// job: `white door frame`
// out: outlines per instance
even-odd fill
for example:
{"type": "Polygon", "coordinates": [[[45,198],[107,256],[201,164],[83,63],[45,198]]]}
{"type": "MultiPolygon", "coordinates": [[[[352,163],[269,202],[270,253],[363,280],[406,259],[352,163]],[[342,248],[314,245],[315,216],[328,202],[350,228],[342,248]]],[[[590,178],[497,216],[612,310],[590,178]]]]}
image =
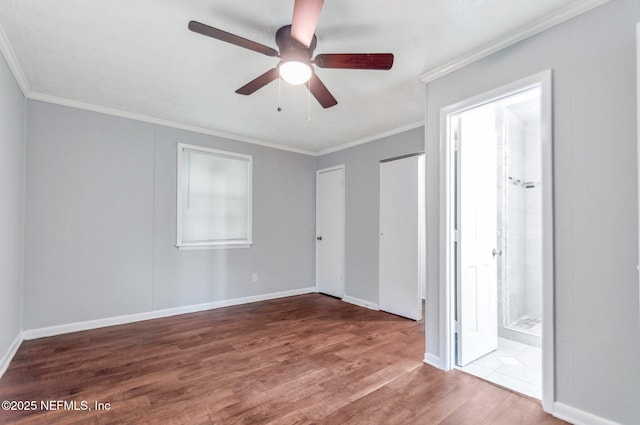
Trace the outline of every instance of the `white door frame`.
{"type": "MultiPolygon", "coordinates": [[[[338,170],[343,170],[343,189],[342,193],[343,197],[342,208],[342,254],[342,285],[340,298],[344,298],[345,294],[345,251],[346,237],[345,228],[346,218],[345,214],[346,208],[346,179],[345,164],[338,165],[316,170],[316,205],[315,212],[317,215],[318,195],[318,179],[320,174],[338,170]]],[[[315,252],[315,291],[319,293],[318,276],[318,250],[316,247],[315,252]]],[[[315,229],[314,238],[317,232],[317,216],[314,225],[315,229]]],[[[317,242],[315,246],[317,247],[317,242]]]]}
{"type": "Polygon", "coordinates": [[[451,370],[454,363],[455,350],[453,346],[455,339],[454,315],[455,311],[454,229],[455,200],[454,149],[451,136],[450,116],[536,86],[540,86],[541,92],[542,195],[542,224],[543,228],[542,247],[543,288],[542,371],[542,383],[543,387],[542,406],[545,411],[552,412],[555,395],[554,320],[554,273],[552,147],[552,73],[550,69],[517,81],[441,109],[440,116],[440,179],[439,244],[441,253],[439,263],[440,268],[439,309],[440,355],[443,370],[451,370]]]}
{"type": "MultiPolygon", "coordinates": [[[[636,121],[637,131],[637,162],[638,184],[638,225],[639,233],[638,237],[639,249],[639,256],[637,269],[640,273],[640,22],[636,26],[636,79],[637,101],[637,117],[636,121]]],[[[640,274],[638,283],[640,288],[640,274]]],[[[639,324],[640,322],[640,315],[639,317],[639,324]]]]}

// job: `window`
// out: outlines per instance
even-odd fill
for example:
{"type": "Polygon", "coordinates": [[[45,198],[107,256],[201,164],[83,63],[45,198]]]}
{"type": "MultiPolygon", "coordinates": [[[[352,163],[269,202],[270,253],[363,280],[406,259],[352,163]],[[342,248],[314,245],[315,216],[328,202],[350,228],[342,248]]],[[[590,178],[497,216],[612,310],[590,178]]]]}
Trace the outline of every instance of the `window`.
{"type": "Polygon", "coordinates": [[[252,243],[251,217],[252,205],[252,156],[228,152],[178,143],[177,222],[177,246],[181,249],[228,247],[249,247],[252,243]]]}

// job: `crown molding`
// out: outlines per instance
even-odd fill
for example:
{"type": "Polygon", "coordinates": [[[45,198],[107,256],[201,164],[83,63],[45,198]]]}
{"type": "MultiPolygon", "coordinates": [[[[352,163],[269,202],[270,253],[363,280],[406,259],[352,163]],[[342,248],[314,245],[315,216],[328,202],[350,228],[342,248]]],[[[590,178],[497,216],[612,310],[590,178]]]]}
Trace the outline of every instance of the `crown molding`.
{"type": "Polygon", "coordinates": [[[433,81],[514,44],[539,33],[597,7],[610,1],[611,0],[583,0],[585,1],[575,2],[559,10],[540,19],[536,20],[514,32],[510,33],[464,55],[420,75],[419,79],[426,83],[433,81]]]}
{"type": "Polygon", "coordinates": [[[28,97],[30,99],[100,113],[164,126],[228,139],[280,150],[312,156],[315,156],[315,152],[251,138],[203,127],[196,126],[130,112],[117,109],[78,101],[45,94],[32,92],[28,97]]]}
{"type": "Polygon", "coordinates": [[[24,96],[27,97],[31,94],[31,89],[14,52],[9,42],[3,27],[0,24],[0,51],[4,57],[7,64],[24,96]]]}
{"type": "Polygon", "coordinates": [[[315,156],[320,156],[339,151],[385,138],[418,128],[423,127],[426,123],[423,121],[419,121],[404,126],[398,127],[389,131],[374,135],[351,142],[350,142],[333,147],[317,151],[316,150],[315,156]]]}
{"type": "Polygon", "coordinates": [[[112,108],[78,101],[31,91],[26,97],[30,99],[74,108],[84,110],[160,125],[192,132],[214,136],[261,146],[274,149],[312,156],[319,156],[338,151],[391,136],[424,126],[424,121],[420,121],[396,128],[392,130],[333,147],[318,151],[311,151],[242,136],[236,134],[224,132],[208,128],[190,125],[112,108]]]}

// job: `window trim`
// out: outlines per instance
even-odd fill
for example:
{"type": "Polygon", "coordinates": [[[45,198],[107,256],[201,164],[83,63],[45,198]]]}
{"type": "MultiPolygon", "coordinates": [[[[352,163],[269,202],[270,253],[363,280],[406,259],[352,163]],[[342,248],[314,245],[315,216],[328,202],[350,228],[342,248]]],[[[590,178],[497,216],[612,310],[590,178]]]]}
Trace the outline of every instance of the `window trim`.
{"type": "Polygon", "coordinates": [[[252,186],[253,156],[188,144],[177,143],[177,185],[176,208],[176,247],[180,250],[216,249],[239,248],[248,248],[253,245],[252,234],[252,186]],[[184,170],[183,166],[185,150],[200,152],[207,154],[211,154],[223,157],[238,158],[248,162],[248,169],[247,176],[248,182],[247,199],[247,238],[240,240],[228,240],[197,242],[183,242],[182,235],[183,201],[183,194],[182,187],[184,170]]]}

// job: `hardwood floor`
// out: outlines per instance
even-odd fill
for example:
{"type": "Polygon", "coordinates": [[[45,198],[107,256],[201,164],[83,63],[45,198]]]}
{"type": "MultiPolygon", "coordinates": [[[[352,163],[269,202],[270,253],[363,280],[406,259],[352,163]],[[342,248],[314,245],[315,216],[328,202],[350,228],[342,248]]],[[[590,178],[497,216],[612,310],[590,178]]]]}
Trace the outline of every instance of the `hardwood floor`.
{"type": "Polygon", "coordinates": [[[0,383],[0,400],[35,401],[38,407],[31,411],[0,411],[0,423],[23,424],[326,424],[509,424],[559,424],[564,423],[543,412],[538,402],[497,387],[459,371],[443,372],[422,363],[424,352],[424,324],[354,306],[326,296],[311,294],[28,341],[23,343],[0,383]],[[95,401],[109,404],[110,410],[95,410],[95,401]],[[41,402],[60,409],[46,411],[41,402]]]}

